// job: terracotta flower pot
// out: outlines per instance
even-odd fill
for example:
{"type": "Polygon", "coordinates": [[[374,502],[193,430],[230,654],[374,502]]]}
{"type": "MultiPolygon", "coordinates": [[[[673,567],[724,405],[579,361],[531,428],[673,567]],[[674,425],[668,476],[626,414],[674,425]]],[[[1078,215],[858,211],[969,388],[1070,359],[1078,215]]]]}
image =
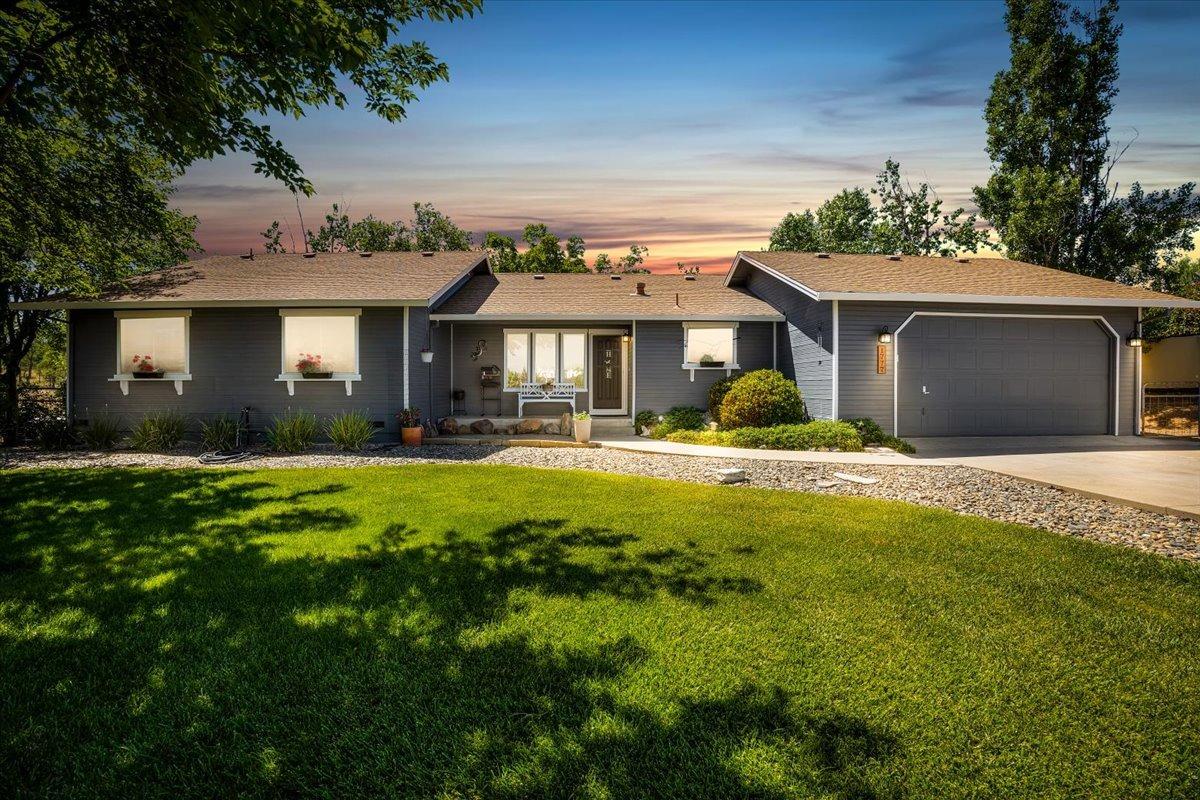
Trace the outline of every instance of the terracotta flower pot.
{"type": "Polygon", "coordinates": [[[423,439],[423,429],[420,427],[405,427],[401,429],[402,444],[405,446],[421,446],[423,439]]]}

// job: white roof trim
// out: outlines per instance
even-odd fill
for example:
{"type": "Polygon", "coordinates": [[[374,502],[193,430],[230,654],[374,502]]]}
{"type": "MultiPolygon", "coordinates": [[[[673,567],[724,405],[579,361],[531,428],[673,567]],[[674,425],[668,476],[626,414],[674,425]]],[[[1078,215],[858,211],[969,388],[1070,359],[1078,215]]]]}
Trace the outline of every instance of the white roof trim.
{"type": "Polygon", "coordinates": [[[484,256],[472,264],[453,279],[449,281],[428,299],[428,306],[432,307],[438,304],[451,289],[456,286],[462,288],[460,284],[465,285],[464,279],[468,278],[481,263],[485,265],[486,269],[486,274],[493,274],[487,255],[482,255],[484,256]]]}
{"type": "Polygon", "coordinates": [[[608,313],[597,313],[593,314],[581,313],[543,314],[535,312],[520,313],[488,314],[450,314],[430,313],[430,320],[457,321],[528,321],[532,322],[549,321],[611,321],[618,322],[635,320],[640,321],[686,321],[737,322],[742,321],[753,322],[758,321],[767,322],[782,321],[786,318],[781,314],[747,315],[695,314],[674,314],[660,315],[608,313]]]}
{"type": "Polygon", "coordinates": [[[1200,301],[1193,301],[1180,298],[1168,298],[1161,300],[1149,298],[1079,297],[1046,296],[976,295],[945,293],[820,292],[818,300],[851,300],[875,302],[914,302],[927,303],[934,302],[1027,305],[1078,306],[1200,308],[1200,301]]]}
{"type": "Polygon", "coordinates": [[[738,255],[726,276],[724,285],[729,287],[738,261],[743,260],[775,278],[817,301],[825,299],[821,294],[807,286],[743,254],[738,255]]]}

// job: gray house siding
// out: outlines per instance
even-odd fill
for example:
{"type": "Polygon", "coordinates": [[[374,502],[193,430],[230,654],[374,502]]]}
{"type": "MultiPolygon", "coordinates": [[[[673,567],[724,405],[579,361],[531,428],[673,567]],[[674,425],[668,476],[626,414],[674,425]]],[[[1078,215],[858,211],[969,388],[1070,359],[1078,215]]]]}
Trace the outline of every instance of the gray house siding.
{"type": "Polygon", "coordinates": [[[785,316],[777,342],[778,350],[778,370],[795,381],[802,394],[809,414],[816,418],[832,418],[833,355],[833,321],[832,302],[818,302],[760,270],[754,269],[748,274],[745,284],[747,290],[769,303],[785,316]]]}
{"type": "Polygon", "coordinates": [[[412,306],[409,310],[409,405],[419,408],[425,417],[443,417],[450,413],[449,365],[448,361],[450,334],[446,323],[430,324],[428,308],[412,306]],[[434,352],[434,361],[427,366],[421,359],[421,352],[426,347],[434,352]]]}
{"type": "MultiPolygon", "coordinates": [[[[183,395],[177,395],[171,382],[130,381],[128,396],[122,394],[118,383],[108,381],[115,372],[117,323],[112,310],[71,311],[71,386],[73,415],[81,421],[100,411],[119,415],[129,426],[149,411],[174,410],[204,421],[220,413],[236,414],[245,406],[252,406],[251,426],[260,430],[272,417],[290,409],[311,411],[323,419],[343,410],[359,409],[373,420],[383,422],[388,432],[396,432],[394,415],[403,401],[403,308],[364,308],[360,320],[359,365],[362,380],[354,383],[349,398],[342,382],[295,381],[295,396],[288,396],[286,383],[275,381],[280,372],[282,326],[277,308],[197,308],[190,317],[190,381],[183,383],[183,395]]],[[[421,343],[411,343],[419,354],[421,343]]]]}
{"type": "MultiPolygon", "coordinates": [[[[1135,327],[1137,312],[1135,308],[1032,306],[962,304],[919,304],[840,301],[839,307],[839,418],[871,417],[888,433],[893,433],[894,365],[895,343],[887,345],[887,374],[877,374],[876,352],[878,332],[886,324],[893,332],[915,311],[1009,314],[1095,316],[1103,316],[1120,337],[1117,345],[1120,351],[1119,398],[1119,434],[1135,434],[1137,398],[1135,379],[1136,351],[1124,345],[1124,337],[1135,327]]],[[[903,333],[898,338],[903,369],[903,333]]]]}
{"type": "MultiPolygon", "coordinates": [[[[707,407],[707,393],[711,384],[727,375],[724,369],[696,370],[693,382],[690,370],[683,369],[684,330],[681,321],[664,322],[638,322],[636,330],[636,411],[651,410],[661,413],[674,406],[687,405],[703,409],[707,407]]],[[[741,372],[772,367],[774,360],[772,350],[774,322],[740,322],[738,330],[737,355],[741,372]]]]}

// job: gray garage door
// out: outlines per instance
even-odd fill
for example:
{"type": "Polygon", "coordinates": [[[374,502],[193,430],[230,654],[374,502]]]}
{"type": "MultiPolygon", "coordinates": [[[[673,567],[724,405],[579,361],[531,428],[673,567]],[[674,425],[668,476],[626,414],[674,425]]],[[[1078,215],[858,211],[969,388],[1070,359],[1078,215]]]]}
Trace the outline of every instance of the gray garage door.
{"type": "Polygon", "coordinates": [[[898,431],[900,436],[1103,434],[1111,432],[1111,392],[1110,373],[1112,339],[1094,320],[918,316],[899,335],[898,431]]]}

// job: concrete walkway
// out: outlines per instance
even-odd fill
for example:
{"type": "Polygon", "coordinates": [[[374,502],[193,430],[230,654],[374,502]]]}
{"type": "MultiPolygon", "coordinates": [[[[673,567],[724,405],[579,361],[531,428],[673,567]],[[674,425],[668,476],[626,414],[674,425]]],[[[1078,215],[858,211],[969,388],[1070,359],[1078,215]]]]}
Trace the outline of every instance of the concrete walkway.
{"type": "Polygon", "coordinates": [[[1200,442],[1148,437],[1077,436],[1067,437],[967,437],[912,439],[918,454],[773,451],[682,444],[654,440],[633,436],[597,438],[600,446],[631,451],[734,459],[912,466],[933,465],[964,465],[1008,475],[1017,478],[1147,510],[1200,519],[1200,442]]]}

